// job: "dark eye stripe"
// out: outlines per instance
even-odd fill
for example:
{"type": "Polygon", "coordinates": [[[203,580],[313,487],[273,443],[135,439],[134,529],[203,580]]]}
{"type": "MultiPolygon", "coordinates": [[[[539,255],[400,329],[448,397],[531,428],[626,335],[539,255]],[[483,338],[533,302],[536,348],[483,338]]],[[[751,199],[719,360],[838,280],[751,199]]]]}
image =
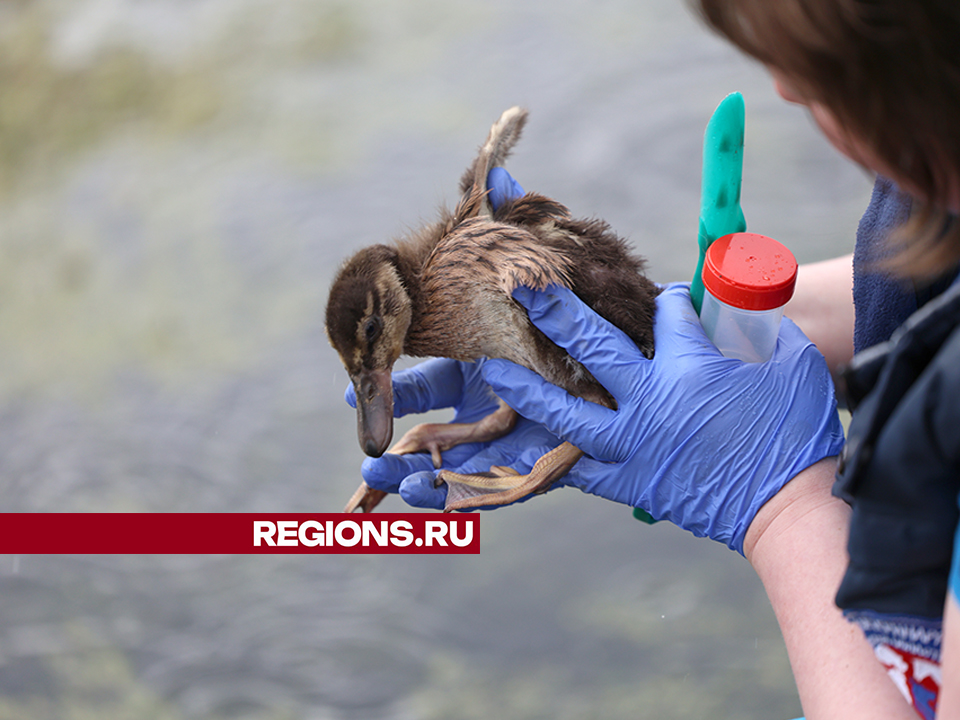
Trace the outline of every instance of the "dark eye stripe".
{"type": "Polygon", "coordinates": [[[364,332],[365,338],[368,343],[372,342],[381,334],[382,323],[378,317],[374,317],[367,320],[367,321],[364,327],[364,332]]]}

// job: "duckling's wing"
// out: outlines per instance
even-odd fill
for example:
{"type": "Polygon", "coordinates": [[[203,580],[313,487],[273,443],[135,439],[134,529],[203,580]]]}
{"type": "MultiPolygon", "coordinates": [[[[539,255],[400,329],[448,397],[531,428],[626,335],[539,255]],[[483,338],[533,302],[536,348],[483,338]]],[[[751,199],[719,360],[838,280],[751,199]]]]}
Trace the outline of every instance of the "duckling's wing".
{"type": "Polygon", "coordinates": [[[439,241],[424,267],[422,278],[425,287],[436,285],[448,286],[451,281],[467,281],[472,285],[496,287],[509,296],[516,287],[524,286],[539,290],[553,284],[570,287],[574,259],[565,248],[543,244],[541,239],[524,228],[474,217],[460,223],[439,241]]]}

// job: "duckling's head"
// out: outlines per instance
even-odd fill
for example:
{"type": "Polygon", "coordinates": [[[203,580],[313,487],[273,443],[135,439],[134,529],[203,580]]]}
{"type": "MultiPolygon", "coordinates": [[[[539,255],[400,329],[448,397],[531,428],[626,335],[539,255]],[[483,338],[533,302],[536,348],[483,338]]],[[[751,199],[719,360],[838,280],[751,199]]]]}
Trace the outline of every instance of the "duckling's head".
{"type": "Polygon", "coordinates": [[[358,417],[358,434],[361,447],[368,456],[379,457],[389,447],[393,432],[393,396],[391,375],[392,367],[401,354],[412,316],[412,304],[398,268],[396,249],[385,245],[375,245],[361,250],[341,267],[332,284],[326,311],[326,329],[330,342],[341,358],[356,392],[358,417]]]}

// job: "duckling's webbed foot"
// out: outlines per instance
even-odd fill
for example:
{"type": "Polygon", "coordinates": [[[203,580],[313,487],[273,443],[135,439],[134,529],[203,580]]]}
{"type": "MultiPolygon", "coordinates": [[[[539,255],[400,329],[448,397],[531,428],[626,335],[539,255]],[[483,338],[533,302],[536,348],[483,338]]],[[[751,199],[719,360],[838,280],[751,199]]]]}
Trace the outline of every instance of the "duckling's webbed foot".
{"type": "MultiPolygon", "coordinates": [[[[501,400],[496,410],[475,423],[420,424],[411,429],[386,452],[393,454],[405,454],[417,452],[430,452],[435,467],[439,468],[442,460],[441,452],[461,444],[472,442],[484,442],[496,439],[510,432],[516,423],[517,414],[501,400]]],[[[386,497],[388,493],[371,488],[363,481],[345,507],[344,512],[371,512],[386,497]]],[[[508,468],[503,468],[510,474],[515,476],[518,474],[508,468]]]]}
{"type": "Polygon", "coordinates": [[[372,512],[375,507],[387,496],[387,493],[382,491],[371,488],[365,482],[361,482],[361,484],[350,499],[345,507],[343,512],[348,513],[352,513],[356,511],[367,513],[372,512]]]}
{"type": "Polygon", "coordinates": [[[497,410],[474,423],[455,423],[423,424],[415,426],[386,452],[394,454],[404,454],[418,452],[430,452],[434,467],[439,468],[442,462],[442,452],[458,445],[474,442],[486,442],[507,435],[513,428],[517,419],[517,413],[500,400],[497,410]]]}
{"type": "Polygon", "coordinates": [[[508,504],[530,495],[545,492],[569,471],[584,453],[570,443],[565,442],[540,458],[527,475],[521,475],[512,469],[499,466],[492,466],[489,472],[470,475],[464,475],[441,469],[437,479],[449,485],[445,508],[446,512],[471,508],[508,504]]]}

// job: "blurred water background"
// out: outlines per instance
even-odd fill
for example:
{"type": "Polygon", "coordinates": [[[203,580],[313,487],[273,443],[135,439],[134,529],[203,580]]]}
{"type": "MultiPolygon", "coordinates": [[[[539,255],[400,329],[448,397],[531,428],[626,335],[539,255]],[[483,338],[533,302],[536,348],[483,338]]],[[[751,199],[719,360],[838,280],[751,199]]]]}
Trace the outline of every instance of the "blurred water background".
{"type": "MultiPolygon", "coordinates": [[[[748,106],[743,204],[750,229],[783,240],[803,262],[848,252],[871,182],[827,147],[801,111],[777,99],[764,72],[708,34],[678,0],[467,2],[424,0],[3,0],[0,5],[0,509],[6,512],[63,511],[337,512],[360,479],[353,413],[341,400],[347,378],[323,335],[322,314],[328,282],[340,258],[355,248],[400,234],[455,199],[456,181],[499,112],[516,103],[530,108],[531,122],[509,168],[524,186],[558,198],[579,215],[604,216],[646,255],[656,280],[687,279],[695,263],[702,130],[715,105],[731,90],[743,91],[748,106]]],[[[730,550],[665,525],[643,526],[626,509],[567,489],[482,517],[482,553],[477,557],[0,556],[0,719],[179,719],[776,718],[801,714],[782,642],[762,589],[745,561],[730,550]]],[[[405,509],[394,497],[383,509],[405,509]]]]}

